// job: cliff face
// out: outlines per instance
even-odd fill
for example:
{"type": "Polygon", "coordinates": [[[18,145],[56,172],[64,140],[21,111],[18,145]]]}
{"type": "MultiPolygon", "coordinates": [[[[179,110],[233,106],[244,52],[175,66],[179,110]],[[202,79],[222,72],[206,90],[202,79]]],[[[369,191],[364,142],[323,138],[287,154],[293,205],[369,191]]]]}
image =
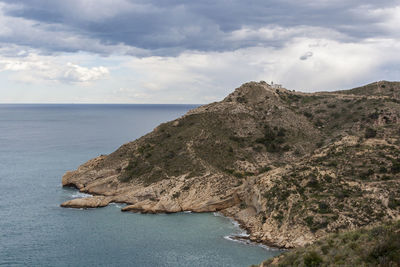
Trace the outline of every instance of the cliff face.
{"type": "Polygon", "coordinates": [[[92,198],[76,199],[63,203],[62,207],[101,207],[113,202],[121,202],[129,204],[122,210],[138,212],[176,212],[189,210],[197,212],[219,211],[241,222],[249,231],[252,240],[283,247],[295,247],[307,244],[328,233],[360,226],[399,217],[400,213],[400,83],[390,82],[379,82],[351,90],[308,94],[272,88],[264,82],[250,82],[239,87],[222,101],[197,108],[178,119],[160,125],[152,132],[132,142],[125,144],[110,155],[97,157],[82,165],[75,171],[65,173],[62,182],[64,186],[74,186],[87,193],[94,194],[92,198]]]}

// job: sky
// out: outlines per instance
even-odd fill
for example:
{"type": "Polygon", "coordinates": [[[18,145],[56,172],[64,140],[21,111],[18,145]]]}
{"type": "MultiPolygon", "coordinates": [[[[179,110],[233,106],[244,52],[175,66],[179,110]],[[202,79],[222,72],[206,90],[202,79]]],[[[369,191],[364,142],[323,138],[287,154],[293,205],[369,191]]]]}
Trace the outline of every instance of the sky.
{"type": "Polygon", "coordinates": [[[201,104],[220,100],[236,88],[247,81],[273,81],[281,84],[288,89],[308,92],[347,89],[380,80],[400,80],[400,0],[351,0],[206,0],[194,1],[160,0],[0,0],[0,103],[160,103],[201,104]]]}

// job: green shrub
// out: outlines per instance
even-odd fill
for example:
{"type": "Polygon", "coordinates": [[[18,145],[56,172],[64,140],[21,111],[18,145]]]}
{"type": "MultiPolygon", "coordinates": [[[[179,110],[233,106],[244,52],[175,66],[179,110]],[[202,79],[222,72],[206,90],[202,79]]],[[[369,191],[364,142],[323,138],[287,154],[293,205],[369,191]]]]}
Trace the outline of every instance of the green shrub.
{"type": "Polygon", "coordinates": [[[264,224],[265,223],[267,219],[265,215],[264,214],[261,218],[261,222],[264,224]]]}
{"type": "Polygon", "coordinates": [[[313,114],[309,112],[306,111],[302,114],[305,114],[303,115],[310,119],[313,117],[313,114]]]}
{"type": "Polygon", "coordinates": [[[327,255],[329,251],[330,247],[331,246],[326,245],[322,245],[324,246],[321,246],[321,250],[324,255],[327,255]]]}
{"type": "Polygon", "coordinates": [[[243,178],[244,177],[243,173],[239,172],[234,172],[233,175],[238,178],[243,178]]]}
{"type": "Polygon", "coordinates": [[[236,100],[238,101],[236,102],[243,103],[247,103],[247,99],[243,96],[239,96],[239,98],[238,96],[236,100]]]}
{"type": "Polygon", "coordinates": [[[235,142],[239,143],[243,143],[245,140],[245,138],[236,136],[229,136],[229,139],[235,142]]]}
{"type": "Polygon", "coordinates": [[[265,166],[259,169],[259,173],[264,173],[270,171],[272,168],[268,166],[265,166]]]}
{"type": "Polygon", "coordinates": [[[317,252],[313,251],[309,252],[304,256],[304,262],[305,266],[309,267],[313,267],[320,266],[323,261],[322,259],[317,252]]]}
{"type": "Polygon", "coordinates": [[[318,212],[323,214],[328,213],[332,212],[331,211],[330,207],[327,203],[323,202],[319,202],[318,205],[318,212]]]}
{"type": "Polygon", "coordinates": [[[313,124],[317,127],[322,127],[323,126],[323,122],[319,119],[313,124]]]}
{"type": "Polygon", "coordinates": [[[179,197],[180,196],[180,192],[176,192],[172,195],[172,199],[173,197],[174,199],[179,197]]]}
{"type": "Polygon", "coordinates": [[[254,147],[253,145],[253,150],[257,152],[261,152],[263,148],[261,145],[255,145],[254,147]]]}
{"type": "Polygon", "coordinates": [[[285,137],[286,133],[286,129],[282,128],[279,128],[278,133],[277,131],[277,136],[280,137],[285,137]]]}
{"type": "Polygon", "coordinates": [[[400,159],[396,159],[398,160],[392,160],[391,172],[395,174],[399,173],[400,171],[400,159]]]}
{"type": "Polygon", "coordinates": [[[365,138],[372,138],[376,137],[377,133],[376,130],[373,129],[373,128],[367,127],[369,128],[366,128],[365,134],[365,138]]]}
{"type": "Polygon", "coordinates": [[[273,218],[280,223],[282,223],[282,221],[284,217],[282,213],[281,212],[279,213],[275,216],[273,218]]]}
{"type": "Polygon", "coordinates": [[[318,180],[314,178],[315,179],[311,179],[307,184],[306,187],[309,187],[315,190],[317,190],[321,189],[321,188],[320,184],[318,180]]]}
{"type": "Polygon", "coordinates": [[[324,179],[327,183],[331,183],[332,181],[332,177],[330,175],[326,174],[324,177],[324,179]]]}
{"type": "Polygon", "coordinates": [[[362,180],[365,180],[369,177],[374,174],[374,170],[370,169],[369,170],[365,172],[361,172],[360,175],[359,175],[362,180]]]}
{"type": "Polygon", "coordinates": [[[400,199],[397,199],[392,196],[390,196],[388,200],[388,207],[392,209],[395,209],[400,206],[400,199]]]}
{"type": "Polygon", "coordinates": [[[340,117],[340,113],[336,112],[332,112],[334,113],[331,113],[331,115],[334,119],[338,119],[340,117]]]}
{"type": "Polygon", "coordinates": [[[242,201],[239,206],[240,209],[246,209],[247,207],[247,206],[246,202],[242,201]]]}
{"type": "Polygon", "coordinates": [[[265,146],[267,151],[271,153],[281,152],[284,149],[280,146],[285,142],[286,130],[287,129],[281,128],[278,129],[276,126],[273,130],[270,126],[266,125],[264,128],[264,136],[260,138],[258,138],[254,141],[257,143],[263,144],[265,146]]]}
{"type": "Polygon", "coordinates": [[[387,168],[383,166],[381,166],[379,170],[380,173],[387,173],[387,168]]]}
{"type": "Polygon", "coordinates": [[[304,219],[304,220],[308,227],[311,228],[313,224],[313,216],[309,216],[304,219]]]}

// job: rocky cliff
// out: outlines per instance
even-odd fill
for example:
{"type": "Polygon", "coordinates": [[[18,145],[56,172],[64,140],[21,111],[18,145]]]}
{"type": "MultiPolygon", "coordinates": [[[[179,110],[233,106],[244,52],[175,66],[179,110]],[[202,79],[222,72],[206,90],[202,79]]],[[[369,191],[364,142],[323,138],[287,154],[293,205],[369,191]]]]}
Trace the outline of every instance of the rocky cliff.
{"type": "Polygon", "coordinates": [[[62,207],[101,207],[113,202],[128,203],[123,211],[150,213],[168,213],[184,211],[204,212],[218,211],[239,221],[249,232],[252,240],[280,247],[292,248],[308,244],[329,233],[357,227],[400,217],[400,83],[382,81],[351,90],[308,94],[284,89],[274,89],[265,82],[252,82],[242,85],[222,101],[202,106],[173,121],[162,124],[148,134],[132,142],[123,145],[110,155],[97,157],[80,166],[77,170],[65,174],[62,180],[63,186],[73,186],[84,192],[95,195],[89,198],[75,199],[63,203],[62,207]]]}

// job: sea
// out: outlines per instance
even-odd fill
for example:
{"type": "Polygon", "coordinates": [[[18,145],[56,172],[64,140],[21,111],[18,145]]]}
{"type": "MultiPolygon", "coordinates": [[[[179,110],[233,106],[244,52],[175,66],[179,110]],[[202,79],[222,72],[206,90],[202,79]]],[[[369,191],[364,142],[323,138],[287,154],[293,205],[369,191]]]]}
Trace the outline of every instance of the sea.
{"type": "Polygon", "coordinates": [[[235,235],[245,235],[237,223],[216,213],[145,214],[125,213],[120,211],[122,204],[115,203],[103,208],[93,209],[69,209],[60,207],[61,202],[86,195],[74,189],[61,187],[61,177],[66,171],[76,169],[79,165],[98,155],[111,153],[124,143],[131,141],[149,132],[162,122],[169,121],[181,116],[197,105],[115,105],[73,104],[0,104],[0,266],[179,266],[247,266],[258,263],[282,252],[276,249],[258,245],[235,241],[231,237],[235,235]]]}

